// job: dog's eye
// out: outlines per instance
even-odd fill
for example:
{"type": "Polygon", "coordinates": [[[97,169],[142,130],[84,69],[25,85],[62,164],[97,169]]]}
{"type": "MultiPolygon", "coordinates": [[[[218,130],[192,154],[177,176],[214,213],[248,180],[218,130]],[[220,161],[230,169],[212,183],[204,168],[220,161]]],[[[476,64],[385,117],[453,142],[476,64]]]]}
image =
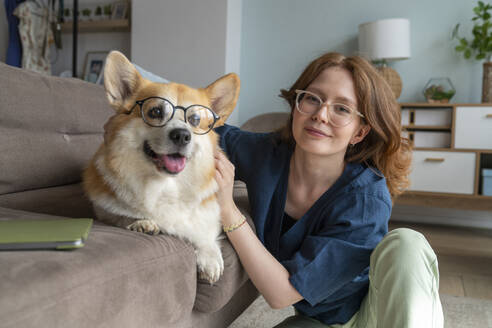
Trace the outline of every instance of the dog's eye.
{"type": "Polygon", "coordinates": [[[195,114],[190,115],[187,119],[190,125],[196,127],[200,125],[200,119],[201,119],[199,114],[197,113],[193,113],[195,114]]]}
{"type": "Polygon", "coordinates": [[[147,116],[152,119],[162,119],[163,117],[163,112],[162,108],[158,107],[154,107],[147,111],[147,116]]]}

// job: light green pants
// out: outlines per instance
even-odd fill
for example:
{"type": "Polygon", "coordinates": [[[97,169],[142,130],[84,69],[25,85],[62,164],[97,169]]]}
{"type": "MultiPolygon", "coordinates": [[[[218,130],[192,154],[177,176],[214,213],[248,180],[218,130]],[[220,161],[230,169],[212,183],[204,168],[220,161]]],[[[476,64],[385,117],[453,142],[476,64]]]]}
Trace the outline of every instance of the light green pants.
{"type": "Polygon", "coordinates": [[[345,324],[326,325],[314,319],[298,314],[287,319],[274,328],[310,328],[314,327],[327,328],[443,328],[443,314],[439,296],[439,278],[437,257],[423,235],[410,229],[403,228],[390,231],[377,246],[371,255],[369,278],[370,282],[368,294],[364,299],[358,312],[345,324]]]}

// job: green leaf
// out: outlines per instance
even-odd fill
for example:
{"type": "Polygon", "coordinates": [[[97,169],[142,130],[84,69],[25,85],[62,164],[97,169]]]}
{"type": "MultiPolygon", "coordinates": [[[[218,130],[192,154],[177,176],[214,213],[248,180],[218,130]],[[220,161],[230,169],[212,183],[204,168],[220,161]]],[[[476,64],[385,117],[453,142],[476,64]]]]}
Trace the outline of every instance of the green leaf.
{"type": "Polygon", "coordinates": [[[475,26],[472,31],[472,34],[476,37],[474,38],[481,39],[482,33],[480,30],[479,26],[475,26]]]}
{"type": "Polygon", "coordinates": [[[452,39],[458,38],[458,32],[460,24],[458,23],[454,28],[452,32],[452,39]]]}
{"type": "Polygon", "coordinates": [[[452,40],[457,39],[458,43],[455,47],[455,51],[463,53],[464,57],[468,59],[472,57],[478,60],[488,59],[492,57],[492,13],[488,13],[492,8],[490,1],[479,0],[473,9],[474,17],[471,19],[474,23],[471,31],[472,37],[468,38],[460,37],[459,32],[460,25],[459,23],[455,25],[452,31],[452,40]]]}

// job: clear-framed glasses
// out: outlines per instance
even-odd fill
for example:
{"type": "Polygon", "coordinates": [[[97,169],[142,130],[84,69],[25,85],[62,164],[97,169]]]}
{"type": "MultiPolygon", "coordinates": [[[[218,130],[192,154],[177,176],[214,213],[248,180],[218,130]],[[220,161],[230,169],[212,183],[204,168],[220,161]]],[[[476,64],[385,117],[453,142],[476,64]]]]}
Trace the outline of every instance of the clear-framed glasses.
{"type": "Polygon", "coordinates": [[[329,104],[325,102],[316,94],[305,90],[295,90],[296,94],[296,109],[300,112],[306,114],[313,114],[320,110],[322,106],[326,105],[329,113],[329,122],[336,127],[342,127],[350,124],[356,115],[364,119],[364,115],[347,105],[342,103],[337,103],[329,104]]]}
{"type": "MultiPolygon", "coordinates": [[[[210,108],[200,105],[192,105],[187,107],[177,106],[173,105],[169,100],[159,97],[150,97],[136,101],[136,105],[139,105],[142,118],[145,123],[153,127],[162,127],[173,118],[176,109],[180,109],[184,111],[184,121],[189,124],[193,133],[198,134],[206,134],[212,129],[217,121],[220,117],[210,108]]],[[[134,110],[132,108],[129,113],[134,110]]]]}

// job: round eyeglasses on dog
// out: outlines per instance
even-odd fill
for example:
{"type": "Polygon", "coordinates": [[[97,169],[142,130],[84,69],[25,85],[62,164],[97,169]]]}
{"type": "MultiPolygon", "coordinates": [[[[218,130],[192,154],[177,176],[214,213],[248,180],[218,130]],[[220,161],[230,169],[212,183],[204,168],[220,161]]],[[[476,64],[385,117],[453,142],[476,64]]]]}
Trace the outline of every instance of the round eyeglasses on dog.
{"type": "Polygon", "coordinates": [[[330,104],[326,102],[323,102],[319,96],[312,92],[304,90],[295,90],[296,96],[296,109],[303,114],[313,114],[317,112],[325,105],[327,105],[329,122],[336,127],[342,127],[350,124],[356,115],[364,118],[363,114],[345,104],[337,103],[330,104]]]}
{"type": "Polygon", "coordinates": [[[149,97],[144,99],[136,101],[136,105],[139,105],[142,118],[145,123],[153,127],[161,127],[163,126],[174,117],[176,109],[182,109],[184,112],[184,121],[189,124],[193,133],[198,134],[206,134],[212,129],[217,121],[220,117],[210,108],[200,105],[192,105],[187,107],[177,106],[173,105],[169,100],[159,97],[149,97]]]}

